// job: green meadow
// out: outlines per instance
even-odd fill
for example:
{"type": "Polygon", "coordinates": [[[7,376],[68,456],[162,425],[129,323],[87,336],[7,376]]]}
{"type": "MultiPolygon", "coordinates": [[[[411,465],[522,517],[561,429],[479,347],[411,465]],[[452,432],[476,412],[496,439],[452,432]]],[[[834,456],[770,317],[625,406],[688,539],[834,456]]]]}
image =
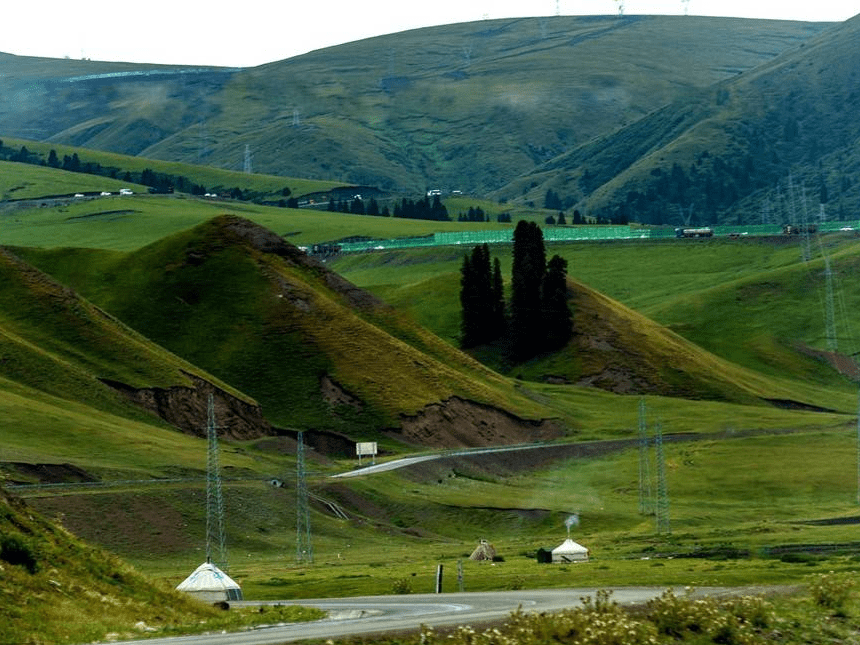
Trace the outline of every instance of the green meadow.
{"type": "MultiPolygon", "coordinates": [[[[4,357],[0,396],[3,478],[33,484],[38,476],[20,464],[69,464],[100,480],[102,484],[14,489],[27,503],[74,534],[120,557],[164,586],[174,586],[202,561],[205,532],[205,439],[182,433],[97,386],[100,377],[157,388],[187,385],[189,374],[211,379],[233,395],[263,405],[284,431],[278,436],[221,442],[229,569],[251,599],[430,592],[437,564],[445,565],[444,591],[456,591],[458,561],[469,591],[545,587],[651,585],[801,585],[816,573],[858,571],[856,384],[826,363],[823,248],[835,272],[840,353],[854,352],[856,295],[848,286],[860,249],[852,234],[823,237],[817,255],[804,262],[798,240],[775,239],[613,242],[550,245],[547,252],[567,258],[583,337],[598,338],[607,330],[623,352],[598,359],[577,344],[525,364],[509,366],[492,346],[467,354],[457,351],[459,269],[467,249],[444,247],[329,257],[324,264],[388,305],[356,313],[316,275],[230,241],[212,220],[221,214],[246,218],[299,245],[358,236],[389,238],[486,225],[408,221],[171,196],[135,195],[6,208],[0,215],[0,242],[43,275],[7,257],[1,298],[0,345],[4,357]],[[454,391],[560,425],[564,435],[539,451],[477,456],[450,455],[390,473],[344,479],[330,477],[358,466],[352,456],[308,450],[314,563],[296,564],[295,430],[303,423],[330,429],[353,440],[379,440],[381,462],[433,449],[406,443],[374,422],[389,422],[433,393],[454,391]],[[575,383],[578,375],[597,364],[675,375],[669,385],[688,397],[615,392],[575,383]],[[654,512],[639,503],[656,503],[656,454],[648,450],[649,477],[643,480],[638,443],[639,403],[644,401],[648,431],[663,430],[669,531],[658,531],[654,512]],[[367,413],[335,417],[312,399],[320,370],[333,371],[376,407],[367,413]],[[537,565],[536,549],[554,547],[566,537],[565,520],[575,512],[581,519],[570,535],[592,551],[588,564],[537,565]],[[271,302],[272,275],[301,292],[308,309],[301,317],[271,302]],[[473,562],[467,558],[482,538],[496,546],[498,562],[473,562]],[[387,386],[372,367],[380,352],[391,352],[387,386]],[[312,325],[309,312],[320,313],[326,325],[312,325]]],[[[492,246],[506,277],[510,271],[510,247],[492,246]]]]}

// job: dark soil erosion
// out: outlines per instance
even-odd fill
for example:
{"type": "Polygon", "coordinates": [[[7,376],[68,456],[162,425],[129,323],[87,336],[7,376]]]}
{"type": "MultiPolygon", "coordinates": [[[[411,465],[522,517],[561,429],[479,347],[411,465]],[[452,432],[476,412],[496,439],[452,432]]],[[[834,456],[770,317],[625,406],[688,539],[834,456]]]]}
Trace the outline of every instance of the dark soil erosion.
{"type": "Polygon", "coordinates": [[[546,420],[533,421],[520,418],[503,410],[457,397],[453,397],[441,403],[430,404],[414,415],[401,415],[401,428],[396,438],[411,444],[444,448],[504,445],[550,440],[562,436],[563,431],[555,422],[546,420]]]}
{"type": "Polygon", "coordinates": [[[186,375],[195,383],[195,387],[176,386],[165,388],[150,388],[136,389],[122,383],[103,379],[105,383],[120,392],[137,405],[152,412],[163,420],[186,433],[205,438],[208,419],[208,394],[213,394],[214,411],[217,423],[224,436],[239,440],[250,439],[279,433],[264,417],[260,406],[243,401],[214,386],[210,383],[193,375],[186,375]]]}

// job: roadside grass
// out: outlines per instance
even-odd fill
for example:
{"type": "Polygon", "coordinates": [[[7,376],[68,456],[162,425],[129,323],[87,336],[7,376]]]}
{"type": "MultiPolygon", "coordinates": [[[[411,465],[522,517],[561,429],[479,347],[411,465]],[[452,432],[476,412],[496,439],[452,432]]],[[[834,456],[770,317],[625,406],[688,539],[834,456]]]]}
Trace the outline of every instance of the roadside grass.
{"type": "MultiPolygon", "coordinates": [[[[417,633],[373,636],[372,642],[382,645],[544,645],[550,643],[623,643],[627,645],[654,645],[660,643],[731,643],[760,644],[805,643],[812,645],[851,641],[860,627],[860,605],[854,581],[850,575],[830,573],[809,577],[802,585],[775,590],[751,588],[729,595],[703,596],[691,588],[680,590],[667,589],[659,596],[639,606],[622,606],[615,601],[611,591],[599,590],[594,597],[581,597],[581,606],[559,612],[537,614],[521,608],[511,613],[508,618],[490,626],[466,625],[435,629],[423,625],[417,633]]],[[[339,638],[336,643],[366,643],[367,637],[339,638]]]]}

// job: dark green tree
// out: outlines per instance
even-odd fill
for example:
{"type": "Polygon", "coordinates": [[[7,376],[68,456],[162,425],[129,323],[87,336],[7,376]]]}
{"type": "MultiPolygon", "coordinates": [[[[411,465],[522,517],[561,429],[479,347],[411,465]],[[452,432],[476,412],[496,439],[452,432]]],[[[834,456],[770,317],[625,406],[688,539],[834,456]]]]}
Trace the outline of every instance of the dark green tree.
{"type": "Polygon", "coordinates": [[[462,315],[461,324],[461,346],[467,348],[490,342],[498,338],[504,328],[504,310],[503,287],[501,280],[501,271],[498,259],[495,260],[495,273],[491,268],[490,254],[488,244],[475,246],[471,254],[464,257],[461,273],[461,290],[460,295],[462,315]]]}
{"type": "Polygon", "coordinates": [[[461,270],[461,288],[460,292],[461,314],[461,332],[460,343],[462,348],[468,348],[476,346],[480,342],[479,291],[477,280],[470,255],[466,254],[463,259],[461,270]]]}
{"type": "Polygon", "coordinates": [[[493,263],[493,272],[491,292],[491,305],[492,311],[490,323],[490,333],[493,341],[499,338],[505,333],[506,327],[506,311],[504,295],[504,287],[500,262],[498,258],[494,258],[493,263]]]}
{"type": "Polygon", "coordinates": [[[541,229],[535,223],[521,220],[515,228],[513,240],[513,258],[510,309],[510,327],[509,331],[511,357],[515,360],[525,360],[535,355],[540,347],[541,319],[541,286],[546,268],[546,256],[541,229]]]}
{"type": "Polygon", "coordinates": [[[57,155],[56,151],[53,149],[51,149],[48,156],[47,163],[48,166],[54,168],[60,168],[60,162],[57,155]]]}
{"type": "Polygon", "coordinates": [[[544,204],[544,208],[554,210],[561,210],[562,206],[562,202],[558,194],[552,190],[548,189],[545,196],[544,204]]]}
{"type": "Polygon", "coordinates": [[[564,346],[570,338],[572,333],[572,313],[568,304],[567,273],[568,261],[555,254],[547,264],[547,270],[541,286],[541,299],[543,330],[543,350],[548,351],[554,350],[564,346]]]}

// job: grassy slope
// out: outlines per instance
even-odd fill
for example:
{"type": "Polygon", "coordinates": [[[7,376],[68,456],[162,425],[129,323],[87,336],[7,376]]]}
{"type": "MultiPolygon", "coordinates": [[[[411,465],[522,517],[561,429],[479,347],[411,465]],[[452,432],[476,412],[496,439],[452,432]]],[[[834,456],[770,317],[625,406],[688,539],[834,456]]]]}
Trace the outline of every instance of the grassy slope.
{"type": "MultiPolygon", "coordinates": [[[[149,635],[167,636],[181,634],[233,630],[246,625],[314,620],[323,616],[319,610],[297,607],[267,610],[257,608],[225,612],[174,590],[172,586],[149,579],[105,550],[86,544],[56,523],[49,522],[23,503],[0,488],[0,595],[3,599],[4,610],[0,616],[0,628],[5,643],[43,643],[62,644],[140,638],[149,635]]],[[[115,507],[106,511],[117,516],[115,507]]]]}
{"type": "MultiPolygon", "coordinates": [[[[753,391],[768,398],[784,398],[788,388],[794,399],[844,410],[853,409],[851,384],[823,363],[795,350],[795,341],[825,350],[822,271],[820,258],[808,266],[800,262],[798,240],[771,240],[716,240],[699,243],[676,242],[556,245],[549,247],[549,253],[558,253],[568,260],[571,276],[644,313],[712,353],[709,357],[690,344],[681,350],[677,340],[656,326],[642,336],[644,318],[631,326],[637,315],[620,312],[610,301],[593,293],[576,309],[577,325],[585,334],[567,351],[515,369],[527,378],[538,378],[547,373],[566,377],[572,381],[615,365],[620,368],[650,355],[639,369],[692,396],[726,396],[731,391],[753,391]],[[672,376],[668,365],[677,366],[678,357],[697,358],[685,368],[702,379],[672,376]],[[617,348],[614,355],[592,346],[595,338],[602,338],[617,348]],[[754,291],[756,283],[768,284],[766,298],[754,291]],[[613,331],[591,321],[614,320],[613,331]],[[650,350],[641,352],[639,338],[645,338],[650,350]]],[[[334,266],[348,278],[380,295],[394,306],[411,311],[417,320],[456,345],[459,321],[458,283],[461,252],[453,250],[400,252],[340,258],[334,266]]],[[[832,237],[834,266],[844,254],[846,265],[836,273],[849,274],[858,248],[849,238],[832,237]]],[[[847,294],[838,320],[850,326],[839,333],[857,337],[850,315],[853,296],[847,294]]],[[[477,350],[476,355],[498,369],[509,370],[492,350],[477,350]]],[[[510,272],[509,252],[501,246],[492,253],[501,260],[504,275],[510,272]]],[[[842,350],[851,353],[850,342],[842,350]]]]}
{"type": "MultiPolygon", "coordinates": [[[[152,156],[238,168],[245,143],[253,150],[255,167],[268,172],[425,189],[428,183],[444,188],[496,188],[547,159],[597,135],[634,120],[672,100],[761,63],[823,28],[811,23],[684,17],[563,17],[493,20],[423,29],[359,41],[236,73],[177,79],[118,80],[88,98],[86,83],[67,84],[40,98],[40,119],[5,119],[40,138],[152,156]],[[294,126],[294,110],[299,111],[300,123],[294,126]]],[[[50,72],[54,78],[80,74],[79,69],[64,71],[70,65],[60,60],[50,72]]],[[[37,66],[31,64],[30,73],[41,76],[37,66]]],[[[35,90],[19,93],[34,99],[35,90]]]]}
{"type": "Polygon", "coordinates": [[[105,191],[116,192],[123,188],[130,188],[136,192],[147,191],[146,187],[113,179],[64,171],[56,169],[13,162],[0,161],[0,199],[5,200],[37,199],[49,195],[71,195],[76,193],[97,192],[105,191]]]}
{"type": "Polygon", "coordinates": [[[113,379],[135,387],[164,387],[178,384],[189,385],[188,377],[182,372],[201,373],[196,368],[159,347],[7,251],[0,249],[0,271],[3,277],[0,290],[0,332],[4,349],[3,375],[8,378],[53,395],[82,401],[110,412],[141,418],[119,396],[100,383],[99,378],[113,379]]]}
{"type": "MultiPolygon", "coordinates": [[[[439,222],[363,216],[307,209],[277,208],[230,200],[212,200],[195,198],[187,195],[163,196],[137,194],[131,197],[113,196],[71,201],[44,206],[40,203],[18,204],[0,217],[0,244],[30,247],[71,247],[130,251],[151,243],[167,234],[184,230],[220,214],[235,214],[252,220],[285,237],[295,244],[304,245],[356,236],[378,239],[426,235],[437,232],[511,228],[512,224],[501,224],[495,221],[482,223],[439,222]]],[[[96,190],[106,186],[105,182],[87,175],[17,163],[7,163],[2,167],[9,170],[0,180],[0,189],[24,186],[31,198],[49,194],[96,190]]],[[[453,220],[471,206],[482,206],[488,213],[512,212],[514,220],[521,218],[543,222],[547,212],[521,207],[510,209],[467,198],[452,199],[448,210],[453,220]]]]}
{"type": "Polygon", "coordinates": [[[348,427],[347,420],[333,418],[319,391],[319,376],[328,374],[371,406],[357,421],[377,427],[394,422],[400,412],[413,412],[426,404],[458,394],[534,415],[540,408],[515,394],[510,384],[388,309],[360,313],[349,307],[343,296],[326,287],[322,276],[286,263],[276,256],[255,251],[228,231],[229,218],[220,218],[126,255],[94,254],[92,267],[100,272],[75,276],[54,268],[90,298],[155,341],[254,396],[272,420],[279,424],[348,427]],[[386,361],[379,361],[380,347],[386,347],[386,361]]]}
{"type": "MultiPolygon", "coordinates": [[[[338,182],[241,172],[196,164],[139,157],[90,148],[4,137],[0,136],[4,146],[17,149],[25,145],[31,153],[39,153],[46,160],[51,149],[55,150],[60,160],[77,153],[82,163],[98,163],[105,167],[118,169],[117,175],[121,177],[126,172],[139,173],[148,168],[157,172],[184,177],[211,190],[216,188],[227,189],[235,187],[269,195],[274,199],[282,198],[281,192],[284,187],[289,187],[294,198],[312,192],[325,191],[345,184],[338,182]]],[[[69,186],[75,182],[68,176],[79,176],[82,188],[69,191],[60,191],[53,187],[44,189],[49,192],[39,194],[35,188],[30,190],[37,196],[84,190],[95,182],[95,186],[88,190],[102,190],[102,186],[126,187],[109,178],[101,178],[81,173],[63,173],[69,186]]],[[[0,190],[5,189],[5,183],[22,174],[37,172],[26,168],[29,164],[16,164],[3,162],[3,181],[0,185],[0,190]]],[[[49,186],[57,181],[54,177],[46,182],[49,186]]],[[[42,174],[54,169],[42,168],[42,174]]],[[[36,183],[33,177],[26,177],[30,181],[36,183]]],[[[25,195],[13,195],[14,198],[21,198],[25,195]]]]}
{"type": "MultiPolygon", "coordinates": [[[[855,141],[857,121],[845,117],[845,107],[856,103],[855,87],[860,20],[853,18],[754,69],[691,99],[678,101],[625,128],[563,155],[539,169],[539,176],[519,179],[518,186],[530,187],[532,196],[542,196],[550,185],[563,194],[575,194],[581,209],[606,215],[623,204],[632,190],[644,194],[657,188],[659,171],[667,174],[676,163],[690,176],[708,177],[712,185],[721,185],[738,193],[730,205],[723,204],[718,219],[725,223],[760,221],[763,201],[772,202],[775,221],[794,222],[800,209],[779,196],[775,186],[792,174],[795,187],[808,185],[810,201],[823,182],[829,192],[828,213],[851,219],[858,203],[858,190],[841,179],[858,166],[855,141]],[[717,171],[712,161],[718,158],[738,168],[748,166],[742,181],[717,171]],[[582,191],[582,169],[588,167],[599,176],[595,189],[582,191]],[[703,165],[703,153],[711,156],[703,165]]],[[[662,216],[680,226],[675,209],[695,202],[700,217],[707,197],[699,185],[679,198],[677,190],[669,200],[662,216]]],[[[514,198],[514,189],[504,193],[514,198]]]]}

